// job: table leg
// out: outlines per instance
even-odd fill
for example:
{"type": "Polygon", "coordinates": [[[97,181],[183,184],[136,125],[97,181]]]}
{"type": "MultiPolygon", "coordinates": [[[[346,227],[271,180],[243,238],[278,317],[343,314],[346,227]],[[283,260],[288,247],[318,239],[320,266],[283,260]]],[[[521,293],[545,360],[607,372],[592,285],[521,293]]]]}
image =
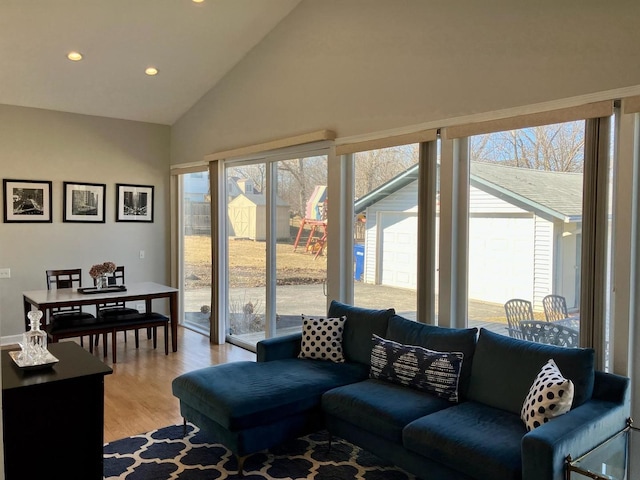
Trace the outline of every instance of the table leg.
{"type": "Polygon", "coordinates": [[[177,292],[172,292],[169,297],[170,301],[170,315],[171,331],[172,351],[177,353],[177,349],[178,341],[177,343],[178,309],[178,301],[177,292]]]}

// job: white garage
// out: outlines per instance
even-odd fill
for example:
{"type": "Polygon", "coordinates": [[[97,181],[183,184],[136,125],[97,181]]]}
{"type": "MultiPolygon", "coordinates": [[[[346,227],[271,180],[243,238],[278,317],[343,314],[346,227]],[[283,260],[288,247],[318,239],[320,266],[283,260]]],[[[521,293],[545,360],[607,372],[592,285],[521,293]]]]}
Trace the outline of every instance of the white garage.
{"type": "Polygon", "coordinates": [[[380,284],[404,288],[415,288],[417,284],[417,274],[415,256],[417,249],[417,214],[401,212],[379,212],[379,223],[381,259],[380,284]]]}
{"type": "MultiPolygon", "coordinates": [[[[472,164],[470,189],[468,287],[469,298],[488,302],[503,303],[512,298],[531,299],[537,307],[545,295],[560,290],[570,303],[577,302],[576,278],[580,270],[576,260],[576,235],[571,231],[579,231],[581,219],[581,175],[520,169],[515,174],[513,168],[497,164],[472,164]]],[[[417,225],[418,171],[417,165],[357,201],[354,213],[366,215],[364,254],[363,282],[412,289],[417,289],[417,225]]]]}

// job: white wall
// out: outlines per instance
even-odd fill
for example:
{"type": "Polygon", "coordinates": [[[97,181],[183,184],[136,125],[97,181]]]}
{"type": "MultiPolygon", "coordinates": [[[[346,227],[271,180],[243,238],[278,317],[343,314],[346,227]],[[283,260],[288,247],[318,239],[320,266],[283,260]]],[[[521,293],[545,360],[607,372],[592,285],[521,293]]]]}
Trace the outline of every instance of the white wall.
{"type": "Polygon", "coordinates": [[[11,268],[11,279],[0,279],[0,335],[4,341],[25,331],[21,291],[46,289],[45,269],[82,268],[84,285],[93,285],[87,272],[92,264],[109,260],[126,266],[126,282],[144,281],[169,282],[169,127],[159,125],[11,106],[0,105],[0,177],[7,179],[49,180],[53,182],[53,222],[44,224],[0,223],[0,268],[11,268]],[[63,181],[101,183],[106,184],[106,224],[62,223],[63,181]],[[155,218],[153,223],[115,223],[115,183],[155,185],[155,218]],[[145,250],[145,259],[139,259],[139,250],[145,250]]]}
{"type": "Polygon", "coordinates": [[[599,0],[537,0],[531,3],[508,0],[439,2],[427,0],[303,0],[266,38],[172,127],[171,164],[200,162],[207,153],[326,128],[335,130],[340,138],[423,124],[441,125],[460,117],[628,88],[640,90],[640,31],[636,24],[640,14],[640,2],[633,0],[606,2],[599,0]]]}

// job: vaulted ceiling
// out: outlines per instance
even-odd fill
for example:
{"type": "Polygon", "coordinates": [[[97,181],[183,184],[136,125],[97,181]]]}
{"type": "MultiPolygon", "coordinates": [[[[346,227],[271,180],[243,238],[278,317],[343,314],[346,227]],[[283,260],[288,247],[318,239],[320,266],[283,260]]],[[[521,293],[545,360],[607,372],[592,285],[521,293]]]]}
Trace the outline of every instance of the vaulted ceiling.
{"type": "Polygon", "coordinates": [[[280,22],[301,0],[205,0],[200,3],[187,0],[1,0],[0,5],[0,103],[171,125],[207,92],[280,22]],[[66,58],[70,51],[81,52],[83,60],[75,62],[66,58]],[[145,75],[145,69],[150,66],[156,67],[160,73],[154,76],[145,75]]]}

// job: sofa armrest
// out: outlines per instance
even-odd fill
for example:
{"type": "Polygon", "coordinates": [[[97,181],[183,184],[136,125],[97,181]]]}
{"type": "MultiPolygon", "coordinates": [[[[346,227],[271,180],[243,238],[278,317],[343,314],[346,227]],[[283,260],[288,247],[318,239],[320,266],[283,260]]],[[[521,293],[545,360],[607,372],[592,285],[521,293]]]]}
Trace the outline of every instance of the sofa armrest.
{"type": "Polygon", "coordinates": [[[630,390],[630,379],[626,377],[610,373],[606,373],[599,371],[595,371],[594,388],[592,398],[617,403],[622,403],[629,402],[630,390]]]}
{"type": "Polygon", "coordinates": [[[550,479],[557,480],[565,480],[565,460],[568,455],[575,459],[598,445],[624,428],[630,413],[630,407],[629,402],[612,402],[593,399],[563,415],[558,417],[526,434],[523,438],[521,447],[522,451],[522,480],[529,480],[550,479]]]}
{"type": "Polygon", "coordinates": [[[296,358],[300,352],[301,346],[302,333],[300,332],[294,334],[278,337],[263,340],[257,343],[257,361],[260,362],[291,358],[296,358]]]}

